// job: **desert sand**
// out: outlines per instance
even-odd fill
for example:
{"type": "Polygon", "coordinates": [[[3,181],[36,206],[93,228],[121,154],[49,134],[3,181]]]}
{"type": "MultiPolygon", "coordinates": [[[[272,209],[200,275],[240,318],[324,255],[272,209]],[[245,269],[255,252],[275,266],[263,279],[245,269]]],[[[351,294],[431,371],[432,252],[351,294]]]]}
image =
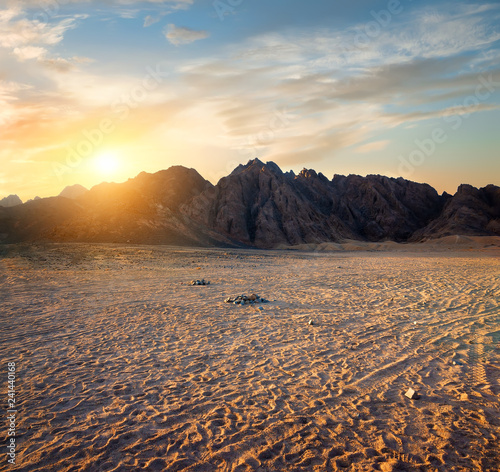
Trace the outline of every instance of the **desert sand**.
{"type": "Polygon", "coordinates": [[[2,397],[7,391],[7,362],[16,362],[16,466],[8,464],[3,444],[0,470],[45,471],[399,471],[499,471],[500,463],[500,247],[497,239],[449,238],[442,241],[412,245],[352,243],[271,251],[79,244],[18,245],[0,247],[0,334],[2,397]],[[254,293],[268,299],[270,303],[244,306],[224,303],[226,297],[254,293]],[[410,386],[421,395],[417,400],[403,396],[410,386]],[[191,287],[189,280],[205,278],[211,284],[191,287]]]}

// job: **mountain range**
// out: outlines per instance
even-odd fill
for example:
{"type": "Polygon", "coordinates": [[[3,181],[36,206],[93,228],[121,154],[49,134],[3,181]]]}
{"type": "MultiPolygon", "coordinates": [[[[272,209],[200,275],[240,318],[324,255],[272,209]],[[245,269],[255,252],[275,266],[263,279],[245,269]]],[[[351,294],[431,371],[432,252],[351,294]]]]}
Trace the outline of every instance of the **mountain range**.
{"type": "Polygon", "coordinates": [[[440,195],[430,185],[376,175],[363,177],[334,175],[331,180],[320,173],[305,169],[298,174],[283,171],[274,163],[255,159],[238,167],[215,185],[204,179],[196,170],[177,166],[151,174],[144,172],[124,183],[102,183],[89,190],[77,185],[56,197],[35,200],[11,207],[0,207],[0,243],[44,241],[65,242],[102,242],[272,248],[309,243],[334,242],[346,240],[414,242],[451,235],[500,235],[500,187],[491,185],[478,189],[468,185],[461,185],[453,196],[446,193],[440,195]]]}

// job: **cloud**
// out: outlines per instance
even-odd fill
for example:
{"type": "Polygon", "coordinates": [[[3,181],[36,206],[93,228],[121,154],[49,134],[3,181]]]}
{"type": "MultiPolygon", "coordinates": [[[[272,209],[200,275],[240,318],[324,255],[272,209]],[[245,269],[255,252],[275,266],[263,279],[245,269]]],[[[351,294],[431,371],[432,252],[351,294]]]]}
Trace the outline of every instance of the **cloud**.
{"type": "Polygon", "coordinates": [[[18,101],[19,97],[18,95],[20,91],[32,89],[32,86],[18,82],[0,80],[0,106],[5,107],[10,102],[18,101]]]}
{"type": "MultiPolygon", "coordinates": [[[[48,14],[46,23],[43,21],[44,17],[39,14],[31,16],[22,8],[19,2],[16,6],[0,11],[0,54],[2,53],[2,49],[19,63],[26,63],[24,68],[17,70],[17,74],[30,75],[37,74],[30,64],[39,64],[45,68],[61,72],[66,72],[74,67],[78,63],[83,63],[80,58],[66,59],[58,57],[50,57],[50,49],[62,42],[65,34],[69,30],[75,28],[79,19],[87,18],[87,15],[78,14],[68,18],[57,17],[53,22],[49,22],[48,14]]],[[[10,67],[12,75],[16,75],[16,68],[10,67]]]]}
{"type": "Polygon", "coordinates": [[[22,10],[19,5],[17,5],[11,6],[11,7],[5,10],[0,10],[0,23],[4,23],[8,22],[14,18],[18,17],[21,14],[22,10]]]}
{"type": "Polygon", "coordinates": [[[0,47],[11,49],[18,48],[24,46],[56,45],[61,42],[66,31],[76,27],[76,18],[66,18],[54,24],[45,23],[25,18],[14,20],[21,13],[16,13],[12,15],[5,15],[0,18],[0,47]]]}
{"type": "Polygon", "coordinates": [[[185,4],[184,7],[180,7],[176,6],[171,10],[164,10],[155,16],[151,15],[148,15],[145,17],[143,26],[146,28],[151,26],[161,21],[163,17],[172,13],[176,9],[187,9],[189,5],[185,4]]]}
{"type": "Polygon", "coordinates": [[[16,120],[20,119],[22,116],[21,107],[18,103],[20,100],[21,93],[32,89],[32,86],[18,82],[10,81],[0,81],[0,125],[4,127],[3,132],[5,132],[5,127],[16,120]]]}
{"type": "Polygon", "coordinates": [[[55,21],[50,22],[47,18],[47,22],[41,21],[45,18],[40,15],[29,15],[27,11],[22,10],[19,5],[0,11],[0,55],[3,50],[16,59],[18,63],[26,63],[24,69],[20,68],[17,73],[32,75],[36,72],[31,64],[39,64],[47,70],[52,70],[58,72],[68,72],[80,64],[91,63],[90,59],[79,57],[67,58],[51,57],[50,49],[62,42],[67,31],[76,27],[78,20],[87,18],[87,15],[77,14],[67,18],[56,17],[55,21]]]}
{"type": "Polygon", "coordinates": [[[189,44],[202,39],[209,37],[209,32],[201,30],[199,31],[184,27],[179,27],[173,24],[169,24],[165,32],[165,36],[169,42],[177,46],[178,45],[189,44]]]}
{"type": "Polygon", "coordinates": [[[48,59],[43,59],[39,61],[42,65],[48,68],[62,73],[67,72],[74,69],[75,67],[74,63],[69,60],[61,58],[52,58],[48,59]]]}
{"type": "Polygon", "coordinates": [[[279,138],[279,145],[273,145],[265,157],[283,165],[295,165],[316,162],[334,157],[339,151],[360,141],[365,137],[365,133],[359,130],[354,129],[341,131],[328,129],[323,130],[314,130],[309,134],[303,134],[287,138],[279,138]]]}
{"type": "Polygon", "coordinates": [[[497,78],[495,54],[488,53],[483,60],[478,53],[486,48],[493,48],[500,35],[497,19],[499,9],[491,7],[485,15],[484,8],[442,8],[415,10],[401,18],[394,18],[392,23],[362,47],[356,46],[353,37],[364,25],[338,30],[299,29],[259,35],[219,52],[216,60],[208,59],[180,70],[180,79],[190,87],[190,93],[217,104],[217,118],[224,126],[224,135],[235,149],[247,153],[259,152],[260,156],[283,163],[313,162],[333,156],[342,149],[353,147],[354,152],[365,153],[384,149],[390,143],[376,138],[381,133],[401,125],[442,118],[449,113],[475,113],[499,109],[499,105],[482,103],[466,110],[450,106],[449,99],[460,103],[473,94],[479,84],[479,70],[476,65],[489,67],[497,78]],[[296,118],[291,125],[276,129],[269,125],[275,109],[285,105],[296,118]]]}
{"type": "Polygon", "coordinates": [[[273,32],[254,36],[248,40],[245,48],[240,48],[237,57],[253,63],[274,61],[278,64],[290,62],[301,63],[310,71],[358,71],[384,63],[396,63],[408,61],[417,58],[427,58],[446,57],[481,50],[500,39],[500,5],[490,5],[485,13],[485,5],[480,7],[446,4],[434,8],[430,7],[408,11],[400,16],[394,16],[388,26],[380,27],[373,34],[368,26],[375,24],[373,20],[366,23],[361,23],[341,29],[333,28],[290,29],[284,32],[273,32]]]}
{"type": "Polygon", "coordinates": [[[120,18],[127,19],[134,19],[138,16],[139,12],[138,10],[132,9],[123,9],[118,12],[120,18]]]}
{"type": "Polygon", "coordinates": [[[161,17],[154,17],[150,15],[149,15],[145,17],[143,26],[147,28],[154,24],[159,22],[161,19],[161,17]]]}
{"type": "Polygon", "coordinates": [[[378,151],[382,150],[386,148],[390,142],[389,140],[385,140],[381,141],[377,141],[369,143],[359,146],[354,149],[354,152],[361,153],[369,153],[374,151],[378,151]]]}
{"type": "Polygon", "coordinates": [[[44,57],[48,52],[46,48],[33,46],[26,46],[22,47],[14,48],[13,52],[16,57],[22,62],[26,60],[33,59],[38,59],[44,57]]]}

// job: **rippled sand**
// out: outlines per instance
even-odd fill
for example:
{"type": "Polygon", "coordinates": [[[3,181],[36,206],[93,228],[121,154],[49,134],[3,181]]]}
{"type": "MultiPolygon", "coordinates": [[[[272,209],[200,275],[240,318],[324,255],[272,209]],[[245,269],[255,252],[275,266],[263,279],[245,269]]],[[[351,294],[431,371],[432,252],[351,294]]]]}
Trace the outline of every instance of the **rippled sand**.
{"type": "MultiPolygon", "coordinates": [[[[18,438],[16,467],[9,467],[2,452],[0,470],[47,471],[282,471],[499,471],[500,451],[500,253],[494,249],[456,251],[406,247],[401,252],[295,252],[191,249],[68,244],[68,245],[0,247],[0,358],[17,363],[18,438]],[[224,303],[225,297],[254,292],[270,300],[269,304],[242,307],[224,303]],[[410,400],[402,394],[411,386],[420,392],[420,400],[410,400]],[[212,281],[209,286],[191,286],[186,283],[198,277],[212,281]]],[[[2,390],[6,392],[7,374],[3,367],[2,390]]]]}

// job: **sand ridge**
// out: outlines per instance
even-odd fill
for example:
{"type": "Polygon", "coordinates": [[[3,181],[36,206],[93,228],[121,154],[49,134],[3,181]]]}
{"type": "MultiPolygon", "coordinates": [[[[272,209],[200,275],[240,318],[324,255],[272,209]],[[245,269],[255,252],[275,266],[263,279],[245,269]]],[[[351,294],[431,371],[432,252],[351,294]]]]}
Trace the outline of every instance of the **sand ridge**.
{"type": "Polygon", "coordinates": [[[19,442],[17,470],[66,471],[184,470],[189,471],[303,471],[344,470],[499,471],[500,266],[497,254],[466,250],[461,252],[408,250],[404,253],[257,251],[102,245],[60,244],[56,245],[8,247],[0,260],[0,283],[3,315],[0,324],[2,359],[15,359],[19,370],[19,442]],[[254,292],[270,300],[269,304],[242,307],[224,303],[226,297],[254,292]],[[413,385],[422,396],[418,401],[405,398],[403,392],[413,385]],[[190,279],[210,279],[210,286],[189,286],[190,279]]]}

